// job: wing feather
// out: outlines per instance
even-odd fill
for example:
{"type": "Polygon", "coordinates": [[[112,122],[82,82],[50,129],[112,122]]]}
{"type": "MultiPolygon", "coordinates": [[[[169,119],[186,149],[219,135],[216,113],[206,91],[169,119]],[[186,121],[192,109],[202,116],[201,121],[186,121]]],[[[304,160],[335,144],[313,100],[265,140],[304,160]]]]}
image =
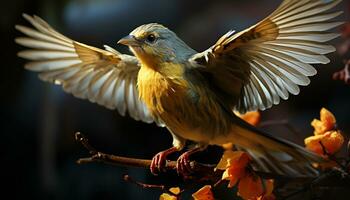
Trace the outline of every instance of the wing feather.
{"type": "MultiPolygon", "coordinates": [[[[229,98],[234,100],[230,106],[234,109],[242,113],[247,111],[259,109],[263,110],[279,103],[281,98],[288,99],[290,93],[295,95],[299,94],[300,90],[299,86],[307,86],[310,82],[309,76],[316,75],[316,71],[311,64],[326,64],[331,61],[324,55],[335,51],[334,47],[325,43],[339,36],[338,33],[327,32],[343,23],[339,22],[329,21],[342,14],[342,11],[332,12],[328,11],[341,2],[341,0],[327,2],[320,0],[284,0],[280,6],[269,16],[255,25],[245,30],[235,34],[231,31],[221,37],[212,47],[205,51],[194,55],[191,60],[197,64],[207,66],[206,73],[217,74],[219,70],[221,74],[225,74],[222,67],[222,62],[231,72],[240,71],[244,73],[234,73],[235,78],[228,80],[213,80],[214,84],[223,91],[230,94],[229,98]],[[231,89],[233,85],[243,85],[235,91],[231,89]],[[217,84],[220,83],[232,83],[230,84],[217,84]],[[247,77],[241,77],[242,74],[247,77]]],[[[231,77],[220,77],[221,79],[230,78],[231,77]]]]}
{"type": "Polygon", "coordinates": [[[39,76],[42,80],[61,85],[66,92],[71,93],[78,98],[87,99],[92,102],[102,105],[110,109],[117,109],[120,114],[124,116],[127,111],[131,117],[137,120],[141,120],[148,123],[155,121],[160,125],[158,121],[154,119],[148,111],[145,105],[139,98],[136,84],[136,80],[139,69],[138,60],[132,56],[121,54],[113,48],[105,45],[105,50],[100,49],[74,41],[59,33],[43,20],[36,16],[31,16],[24,14],[24,17],[34,28],[18,25],[14,27],[27,37],[20,37],[15,39],[16,43],[29,48],[18,53],[18,56],[32,61],[25,65],[25,68],[32,71],[39,72],[39,76]]]}

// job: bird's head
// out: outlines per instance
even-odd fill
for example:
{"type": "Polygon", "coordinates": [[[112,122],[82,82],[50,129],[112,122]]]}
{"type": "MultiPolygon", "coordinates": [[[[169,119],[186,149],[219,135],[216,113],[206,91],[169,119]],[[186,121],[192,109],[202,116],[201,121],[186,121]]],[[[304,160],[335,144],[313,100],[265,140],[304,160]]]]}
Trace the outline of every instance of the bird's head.
{"type": "Polygon", "coordinates": [[[151,67],[155,68],[163,63],[179,63],[189,58],[195,52],[189,47],[180,39],[179,39],[175,33],[164,26],[156,23],[152,23],[139,26],[135,29],[127,36],[118,41],[119,44],[127,45],[131,50],[136,57],[144,64],[151,67]]]}

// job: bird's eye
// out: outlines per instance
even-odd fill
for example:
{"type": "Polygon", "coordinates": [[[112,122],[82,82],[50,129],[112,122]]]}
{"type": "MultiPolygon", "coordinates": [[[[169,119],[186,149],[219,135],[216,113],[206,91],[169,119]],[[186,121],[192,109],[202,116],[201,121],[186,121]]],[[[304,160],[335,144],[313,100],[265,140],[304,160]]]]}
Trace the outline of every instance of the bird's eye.
{"type": "Polygon", "coordinates": [[[156,40],[156,36],[153,34],[149,34],[146,39],[148,42],[152,43],[156,40]]]}

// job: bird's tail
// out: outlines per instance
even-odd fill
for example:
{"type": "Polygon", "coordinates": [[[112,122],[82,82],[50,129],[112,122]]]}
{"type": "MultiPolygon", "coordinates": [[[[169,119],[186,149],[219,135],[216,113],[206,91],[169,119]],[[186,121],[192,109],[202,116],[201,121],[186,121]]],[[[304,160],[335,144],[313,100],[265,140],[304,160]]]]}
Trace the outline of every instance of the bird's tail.
{"type": "Polygon", "coordinates": [[[317,162],[319,163],[326,162],[326,160],[314,153],[294,143],[275,137],[260,130],[239,119],[239,121],[231,135],[232,136],[230,140],[238,147],[236,148],[246,151],[253,158],[252,167],[256,170],[268,173],[272,173],[277,175],[293,177],[313,177],[318,175],[318,171],[311,164],[317,162]]]}

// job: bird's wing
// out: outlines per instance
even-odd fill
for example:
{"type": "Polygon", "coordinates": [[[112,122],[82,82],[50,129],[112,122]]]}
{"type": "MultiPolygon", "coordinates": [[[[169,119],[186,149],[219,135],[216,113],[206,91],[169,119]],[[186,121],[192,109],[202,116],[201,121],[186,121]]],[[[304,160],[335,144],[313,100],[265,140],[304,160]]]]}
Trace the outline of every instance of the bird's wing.
{"type": "Polygon", "coordinates": [[[230,106],[234,109],[242,113],[252,110],[263,110],[279,103],[281,98],[288,99],[290,93],[296,95],[299,93],[299,85],[303,86],[308,85],[310,81],[308,77],[316,74],[316,71],[311,64],[326,64],[330,60],[324,55],[329,53],[335,51],[334,47],[324,43],[337,37],[339,34],[327,32],[329,30],[343,23],[330,21],[343,12],[328,12],[342,0],[332,0],[327,3],[323,0],[284,0],[280,6],[269,16],[255,25],[243,31],[236,34],[231,31],[221,37],[214,46],[203,52],[194,55],[190,61],[205,67],[198,67],[199,70],[206,72],[220,95],[230,100],[230,106]]]}
{"type": "Polygon", "coordinates": [[[32,61],[25,65],[26,69],[37,72],[42,80],[61,85],[66,92],[70,93],[79,98],[86,99],[104,106],[110,109],[117,109],[120,114],[124,116],[127,111],[131,117],[137,120],[141,120],[148,123],[156,120],[151,116],[144,103],[139,99],[138,92],[136,85],[137,75],[140,67],[136,58],[132,56],[121,54],[109,46],[105,46],[105,50],[97,48],[74,41],[57,32],[41,18],[24,14],[24,18],[31,23],[34,28],[30,28],[25,26],[17,25],[16,29],[28,36],[15,38],[16,43],[31,49],[19,51],[18,56],[32,61]]]}

